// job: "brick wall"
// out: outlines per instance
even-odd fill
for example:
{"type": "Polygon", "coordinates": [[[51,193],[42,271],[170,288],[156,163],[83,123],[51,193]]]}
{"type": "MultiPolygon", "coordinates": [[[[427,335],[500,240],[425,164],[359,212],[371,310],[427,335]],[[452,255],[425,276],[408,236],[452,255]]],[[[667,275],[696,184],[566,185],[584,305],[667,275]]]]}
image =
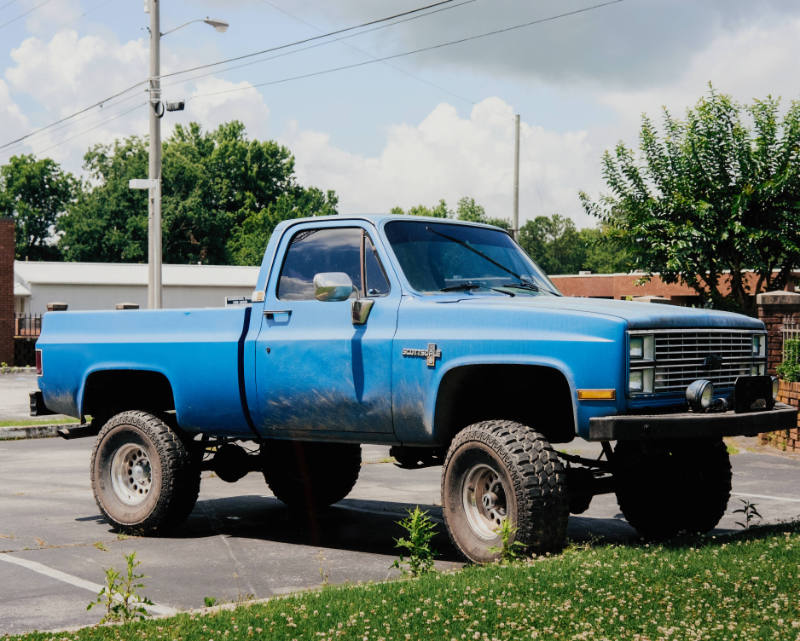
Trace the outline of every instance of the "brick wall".
{"type": "MultiPolygon", "coordinates": [[[[765,433],[760,434],[761,443],[775,447],[783,451],[794,452],[800,452],[800,418],[798,421],[799,425],[791,429],[765,433]]],[[[792,382],[780,381],[777,401],[798,407],[800,403],[800,383],[792,382]]]]}
{"type": "Polygon", "coordinates": [[[0,362],[14,364],[14,341],[13,337],[15,312],[13,291],[14,281],[15,228],[13,219],[7,218],[0,218],[0,362]]]}
{"type": "Polygon", "coordinates": [[[800,293],[783,291],[758,294],[757,300],[758,318],[765,323],[768,333],[768,372],[771,376],[776,374],[775,369],[782,359],[782,330],[786,324],[800,324],[800,293]]]}

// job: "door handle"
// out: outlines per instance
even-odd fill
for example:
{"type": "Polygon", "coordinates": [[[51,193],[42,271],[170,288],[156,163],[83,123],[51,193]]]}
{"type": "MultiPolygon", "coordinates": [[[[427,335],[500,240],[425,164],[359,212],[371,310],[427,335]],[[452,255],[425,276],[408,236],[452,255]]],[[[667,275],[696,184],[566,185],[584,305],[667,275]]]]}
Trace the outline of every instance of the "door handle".
{"type": "Polygon", "coordinates": [[[291,315],[292,311],[290,308],[286,310],[264,310],[263,315],[269,320],[274,320],[276,315],[286,315],[287,317],[291,315]]]}

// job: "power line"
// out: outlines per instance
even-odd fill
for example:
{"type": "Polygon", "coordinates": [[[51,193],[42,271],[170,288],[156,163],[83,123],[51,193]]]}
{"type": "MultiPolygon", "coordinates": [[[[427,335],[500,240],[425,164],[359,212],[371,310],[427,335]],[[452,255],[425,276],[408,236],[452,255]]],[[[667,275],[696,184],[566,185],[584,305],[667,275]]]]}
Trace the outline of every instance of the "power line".
{"type": "Polygon", "coordinates": [[[356,25],[339,29],[293,42],[242,55],[173,72],[160,75],[162,79],[213,67],[292,47],[362,28],[424,11],[428,9],[451,3],[455,0],[439,0],[437,2],[382,18],[372,20],[356,25]]]}
{"type": "Polygon", "coordinates": [[[194,99],[241,91],[255,88],[280,84],[296,80],[314,77],[336,72],[365,66],[377,63],[435,50],[520,29],[584,13],[622,2],[625,0],[608,0],[608,1],[579,9],[523,23],[428,46],[408,51],[350,64],[264,82],[253,84],[247,87],[240,87],[201,94],[191,97],[194,99]]]}
{"type": "Polygon", "coordinates": [[[118,119],[146,105],[146,101],[137,104],[130,108],[111,117],[101,121],[93,126],[86,129],[74,135],[64,139],[52,145],[38,151],[39,154],[46,152],[54,148],[62,145],[89,132],[93,131],[110,122],[118,119]]]}
{"type": "Polygon", "coordinates": [[[30,138],[30,137],[64,122],[84,113],[94,108],[102,105],[140,86],[144,85],[148,81],[144,80],[136,83],[114,94],[96,102],[69,115],[37,129],[9,142],[0,145],[0,150],[4,149],[14,144],[30,138]]]}
{"type": "MultiPolygon", "coordinates": [[[[287,48],[373,25],[393,20],[454,2],[454,0],[439,0],[439,1],[420,7],[381,18],[372,20],[356,25],[340,29],[327,33],[271,48],[200,66],[175,72],[161,76],[161,79],[212,67],[287,48]]],[[[32,136],[71,119],[145,84],[149,81],[142,80],[121,91],[100,100],[71,114],[28,133],[20,137],[0,145],[0,150],[25,140],[32,136]]],[[[28,12],[33,11],[53,0],[46,0],[28,12]]]]}
{"type": "MultiPolygon", "coordinates": [[[[1,29],[23,18],[37,10],[53,0],[44,0],[44,1],[10,20],[4,23],[0,24],[0,29],[1,29]]],[[[10,6],[8,5],[12,3],[8,3],[2,7],[10,6]]]]}
{"type": "Polygon", "coordinates": [[[268,57],[228,67],[224,69],[211,71],[195,75],[177,82],[165,83],[163,87],[173,86],[200,79],[220,73],[224,73],[284,57],[360,36],[422,18],[459,7],[477,0],[464,0],[453,5],[442,7],[426,13],[412,16],[387,24],[380,25],[357,32],[359,33],[342,36],[324,42],[320,42],[289,51],[284,51],[268,57]]]}
{"type": "MultiPolygon", "coordinates": [[[[469,104],[475,104],[475,101],[464,97],[427,79],[421,77],[403,68],[385,61],[383,64],[420,82],[436,88],[445,93],[469,104]]],[[[289,17],[318,31],[322,31],[319,27],[290,13],[270,0],[261,0],[267,5],[289,17]]],[[[349,43],[341,42],[346,46],[371,58],[376,58],[375,55],[364,49],[349,43]]],[[[454,6],[461,6],[465,4],[469,4],[477,0],[467,0],[466,2],[462,2],[454,6]]],[[[344,38],[333,40],[334,42],[346,39],[344,38]]],[[[456,7],[446,7],[447,10],[456,7]]],[[[430,15],[436,12],[432,12],[424,15],[430,15]]]]}

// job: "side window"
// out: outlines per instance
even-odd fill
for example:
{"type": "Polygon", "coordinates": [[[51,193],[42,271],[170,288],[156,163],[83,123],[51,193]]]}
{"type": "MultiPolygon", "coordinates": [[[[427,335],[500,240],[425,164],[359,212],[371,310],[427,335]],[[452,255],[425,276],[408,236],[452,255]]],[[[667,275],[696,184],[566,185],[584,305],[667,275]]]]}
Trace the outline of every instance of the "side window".
{"type": "MultiPolygon", "coordinates": [[[[358,228],[330,228],[305,230],[296,233],[289,245],[279,278],[277,298],[287,300],[314,300],[313,278],[317,273],[328,272],[344,272],[348,275],[356,288],[361,292],[361,250],[362,230],[358,228]]],[[[380,295],[388,293],[389,285],[382,267],[368,235],[365,239],[365,273],[369,295],[380,295]]]]}
{"type": "Polygon", "coordinates": [[[386,275],[375,248],[368,234],[365,237],[365,269],[366,291],[366,296],[383,296],[388,294],[390,290],[390,286],[386,275]]]}

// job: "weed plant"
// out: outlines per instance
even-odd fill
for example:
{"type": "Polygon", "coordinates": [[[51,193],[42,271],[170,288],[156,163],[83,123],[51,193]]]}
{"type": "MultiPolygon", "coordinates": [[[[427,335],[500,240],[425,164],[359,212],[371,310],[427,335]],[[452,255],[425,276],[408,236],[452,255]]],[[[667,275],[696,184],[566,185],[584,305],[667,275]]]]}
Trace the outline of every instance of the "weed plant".
{"type": "Polygon", "coordinates": [[[265,639],[272,641],[353,640],[380,641],[434,639],[438,641],[494,639],[654,641],[795,641],[800,635],[800,523],[766,527],[756,526],[732,535],[683,538],[661,545],[634,544],[622,545],[593,544],[507,566],[496,565],[472,566],[455,573],[429,573],[413,581],[395,581],[378,584],[333,586],[213,614],[183,614],[176,617],[58,633],[26,635],[25,641],[173,641],[231,641],[265,639]]]}
{"type": "Polygon", "coordinates": [[[399,559],[395,560],[391,567],[400,568],[404,573],[413,577],[417,577],[430,572],[434,570],[434,559],[436,552],[431,546],[431,542],[436,534],[436,525],[427,512],[416,506],[414,510],[408,510],[408,516],[397,524],[407,531],[407,536],[395,539],[396,547],[406,550],[408,554],[407,558],[401,555],[399,559]]]}

